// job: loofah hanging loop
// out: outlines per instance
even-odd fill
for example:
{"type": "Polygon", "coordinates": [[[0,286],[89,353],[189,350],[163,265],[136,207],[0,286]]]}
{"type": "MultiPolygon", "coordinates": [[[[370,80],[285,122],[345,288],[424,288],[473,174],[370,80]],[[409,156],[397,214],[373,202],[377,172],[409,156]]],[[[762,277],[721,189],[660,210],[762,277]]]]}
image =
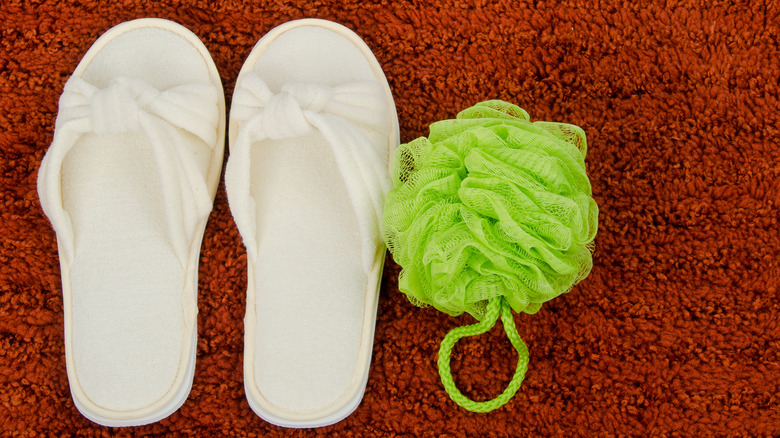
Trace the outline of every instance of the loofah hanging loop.
{"type": "Polygon", "coordinates": [[[528,363],[528,351],[515,329],[512,312],[536,313],[544,303],[569,290],[588,275],[592,267],[593,242],[597,228],[598,207],[593,199],[583,159],[587,150],[584,131],[577,126],[550,122],[530,122],[529,114],[517,106],[501,101],[486,101],[463,111],[455,119],[436,122],[430,126],[430,135],[400,146],[395,153],[393,165],[394,188],[387,196],[382,230],[384,239],[395,260],[402,267],[398,287],[415,305],[432,307],[454,316],[467,312],[482,322],[453,330],[443,340],[439,356],[439,369],[445,389],[460,406],[476,412],[488,412],[508,402],[520,386],[528,363]],[[452,347],[462,337],[485,333],[500,317],[509,338],[519,355],[517,370],[508,388],[496,399],[486,402],[472,402],[456,388],[448,365],[452,347]]]}
{"type": "Polygon", "coordinates": [[[442,341],[438,356],[438,367],[443,386],[453,400],[460,406],[470,411],[483,413],[492,411],[506,404],[517,392],[524,378],[529,360],[529,355],[527,347],[520,337],[515,326],[510,306],[503,297],[496,297],[489,301],[484,319],[476,324],[461,327],[451,330],[442,341]],[[468,398],[460,392],[455,383],[450,369],[450,359],[454,345],[459,340],[465,337],[475,336],[483,334],[492,328],[500,316],[505,332],[518,355],[518,360],[515,372],[507,388],[497,397],[489,401],[477,402],[468,398]]]}

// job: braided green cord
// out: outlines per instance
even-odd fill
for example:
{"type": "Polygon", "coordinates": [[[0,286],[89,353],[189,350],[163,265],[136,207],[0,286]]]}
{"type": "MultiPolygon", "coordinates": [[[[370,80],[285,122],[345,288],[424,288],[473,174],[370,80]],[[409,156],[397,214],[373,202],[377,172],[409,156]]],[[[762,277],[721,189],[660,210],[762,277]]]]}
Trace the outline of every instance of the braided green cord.
{"type": "Polygon", "coordinates": [[[486,315],[482,321],[472,325],[455,328],[448,333],[442,341],[439,352],[438,361],[439,372],[443,386],[452,399],[461,407],[472,412],[484,413],[492,411],[503,406],[513,397],[520,387],[525,375],[529,361],[529,355],[527,347],[520,337],[515,326],[510,306],[503,297],[498,297],[490,300],[486,315]],[[492,400],[481,402],[474,401],[462,394],[455,384],[451,371],[450,362],[453,347],[457,341],[465,337],[475,336],[486,333],[497,321],[499,313],[508,338],[518,354],[518,360],[516,370],[507,388],[498,396],[492,400]]]}

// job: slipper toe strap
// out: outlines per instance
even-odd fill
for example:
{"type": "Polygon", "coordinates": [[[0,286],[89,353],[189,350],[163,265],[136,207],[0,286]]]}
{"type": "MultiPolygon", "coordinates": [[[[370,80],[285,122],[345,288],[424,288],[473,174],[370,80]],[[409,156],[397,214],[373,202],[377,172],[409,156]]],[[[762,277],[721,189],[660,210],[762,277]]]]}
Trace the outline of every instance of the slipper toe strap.
{"type": "Polygon", "coordinates": [[[44,211],[51,221],[67,258],[72,260],[74,255],[74,236],[70,218],[63,205],[61,188],[62,166],[64,158],[81,136],[87,134],[116,134],[126,132],[144,132],[151,145],[159,173],[171,243],[183,266],[186,262],[191,240],[199,223],[207,217],[211,209],[211,199],[204,175],[192,149],[191,136],[196,137],[213,150],[217,142],[218,108],[218,89],[210,84],[187,84],[160,91],[140,79],[123,76],[116,77],[104,88],[98,88],[76,75],[66,82],[60,101],[53,142],[42,162],[38,184],[39,197],[44,211]]]}
{"type": "Polygon", "coordinates": [[[373,81],[352,82],[332,87],[315,83],[295,82],[285,84],[278,93],[273,93],[263,79],[253,72],[244,74],[234,92],[230,121],[241,125],[236,139],[231,146],[231,157],[226,170],[226,186],[232,212],[251,258],[257,258],[257,236],[254,203],[250,193],[250,153],[252,144],[259,141],[292,138],[319,131],[331,148],[340,174],[344,181],[356,215],[363,242],[362,259],[366,273],[371,269],[379,242],[378,229],[384,202],[384,195],[392,186],[387,170],[387,148],[373,145],[366,132],[372,132],[385,136],[391,131],[385,94],[381,85],[373,81]]]}

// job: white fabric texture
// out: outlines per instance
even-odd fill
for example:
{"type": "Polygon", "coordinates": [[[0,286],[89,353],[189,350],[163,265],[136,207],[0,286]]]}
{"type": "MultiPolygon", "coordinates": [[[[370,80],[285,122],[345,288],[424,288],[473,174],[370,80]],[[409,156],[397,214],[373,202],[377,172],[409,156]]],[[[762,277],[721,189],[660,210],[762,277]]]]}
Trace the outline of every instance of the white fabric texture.
{"type": "Polygon", "coordinates": [[[392,148],[397,145],[397,121],[390,91],[379,64],[362,41],[347,28],[320,20],[300,20],[275,28],[254,47],[237,79],[230,116],[230,156],[224,177],[232,214],[247,248],[249,273],[244,358],[245,384],[250,405],[263,419],[286,427],[317,427],[337,422],[353,411],[361,399],[370,361],[378,288],[385,254],[378,231],[385,197],[391,183],[387,167],[392,148]]]}
{"type": "Polygon", "coordinates": [[[53,140],[41,164],[38,177],[38,199],[56,231],[63,282],[66,354],[71,391],[80,411],[93,421],[112,426],[144,424],[165,417],[182,404],[191,384],[196,332],[197,269],[200,241],[211,207],[223,151],[224,99],[217,72],[203,44],[185,28],[162,19],[144,19],[121,24],[107,32],[94,44],[65,85],[60,101],[53,140]]]}
{"type": "Polygon", "coordinates": [[[249,190],[251,175],[249,155],[252,143],[267,139],[276,140],[303,136],[317,129],[330,145],[353,204],[363,242],[362,258],[365,274],[369,273],[373,265],[378,242],[377,230],[384,203],[384,196],[391,186],[387,165],[386,150],[365,146],[371,143],[361,129],[372,129],[385,136],[390,134],[384,92],[379,83],[370,81],[349,83],[333,87],[316,83],[287,83],[278,94],[272,93],[263,79],[254,72],[247,72],[234,92],[230,120],[243,125],[230,151],[235,159],[231,161],[229,175],[232,213],[243,237],[246,248],[252,259],[257,259],[257,241],[256,218],[250,200],[249,190]]]}
{"type": "Polygon", "coordinates": [[[55,137],[42,162],[39,174],[39,197],[43,208],[58,235],[58,240],[69,260],[73,259],[73,232],[68,214],[62,207],[61,182],[62,160],[83,134],[117,134],[128,132],[143,131],[151,144],[163,189],[168,227],[172,245],[183,266],[196,225],[206,218],[211,210],[212,202],[203,175],[199,170],[201,166],[193,162],[190,146],[179,130],[184,130],[197,137],[207,145],[215,146],[218,119],[217,90],[211,84],[188,84],[161,91],[154,88],[140,79],[120,76],[113,79],[108,87],[102,90],[75,76],[68,80],[60,99],[58,116],[55,123],[55,137]]]}

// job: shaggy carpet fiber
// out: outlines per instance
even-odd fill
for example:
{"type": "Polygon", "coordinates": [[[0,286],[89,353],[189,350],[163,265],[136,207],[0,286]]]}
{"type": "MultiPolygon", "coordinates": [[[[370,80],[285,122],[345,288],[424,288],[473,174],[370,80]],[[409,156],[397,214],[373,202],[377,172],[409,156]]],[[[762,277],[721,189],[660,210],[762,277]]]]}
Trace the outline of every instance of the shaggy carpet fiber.
{"type": "MultiPolygon", "coordinates": [[[[596,436],[780,437],[780,100],[780,7],[773,1],[566,1],[559,5],[540,1],[445,0],[429,2],[293,1],[52,1],[2,0],[0,10],[0,434],[10,436],[407,436],[411,437],[596,436]],[[524,385],[508,405],[489,414],[472,414],[457,407],[444,392],[435,367],[438,344],[449,329],[474,322],[469,315],[452,318],[434,310],[414,308],[397,289],[398,266],[387,256],[370,376],[364,400],[354,414],[336,425],[308,431],[274,427],[254,415],[245,399],[242,376],[243,316],[245,308],[246,256],[221,184],[203,243],[200,267],[197,365],[192,392],[180,410],[158,423],[138,428],[108,429],[85,420],[72,404],[65,370],[61,289],[55,235],[40,208],[35,189],[38,166],[52,138],[58,99],[65,81],[94,40],[113,25],[147,15],[179,21],[203,39],[220,70],[229,101],[239,69],[254,43],[270,29],[293,18],[318,17],[343,23],[363,37],[381,62],[394,92],[404,143],[427,133],[427,126],[485,99],[498,98],[521,105],[536,120],[552,120],[582,125],[588,136],[587,166],[601,214],[592,274],[574,290],[546,304],[537,315],[516,315],[515,320],[532,357],[524,385]]],[[[475,400],[497,396],[511,377],[516,357],[499,326],[482,336],[456,345],[452,368],[459,386],[475,400]]]]}

